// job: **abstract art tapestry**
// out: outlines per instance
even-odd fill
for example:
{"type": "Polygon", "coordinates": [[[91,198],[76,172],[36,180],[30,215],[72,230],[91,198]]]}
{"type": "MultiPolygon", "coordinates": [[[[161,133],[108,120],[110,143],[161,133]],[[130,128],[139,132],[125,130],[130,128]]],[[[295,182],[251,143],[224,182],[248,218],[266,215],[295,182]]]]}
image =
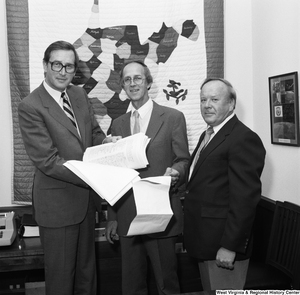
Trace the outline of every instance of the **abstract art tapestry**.
{"type": "Polygon", "coordinates": [[[114,119],[127,111],[129,101],[119,82],[119,73],[123,64],[129,60],[141,60],[150,68],[154,81],[149,93],[151,98],[160,104],[175,108],[183,112],[187,122],[189,147],[192,152],[205,125],[200,114],[199,86],[206,76],[223,77],[224,67],[223,0],[159,0],[147,1],[133,0],[129,1],[109,0],[10,0],[6,2],[7,10],[8,37],[14,141],[14,169],[13,182],[14,188],[13,203],[31,203],[31,191],[34,169],[26,154],[20,135],[17,117],[17,108],[19,101],[43,81],[42,59],[44,51],[50,43],[59,40],[66,40],[74,45],[80,57],[80,65],[72,84],[83,87],[91,100],[96,118],[103,130],[109,135],[111,123],[114,119]]]}

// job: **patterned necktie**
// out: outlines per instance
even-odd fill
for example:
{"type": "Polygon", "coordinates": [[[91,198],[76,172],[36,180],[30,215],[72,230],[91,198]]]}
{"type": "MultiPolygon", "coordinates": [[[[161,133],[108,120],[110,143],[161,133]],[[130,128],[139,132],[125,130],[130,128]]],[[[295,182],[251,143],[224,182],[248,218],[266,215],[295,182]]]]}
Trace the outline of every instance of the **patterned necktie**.
{"type": "Polygon", "coordinates": [[[69,103],[67,96],[66,98],[65,92],[62,92],[61,96],[63,100],[63,108],[66,114],[76,129],[77,129],[77,126],[75,118],[70,102],[69,103]]]}
{"type": "MultiPolygon", "coordinates": [[[[201,143],[199,147],[200,153],[202,152],[207,145],[209,141],[211,136],[214,132],[212,125],[211,127],[210,125],[206,131],[204,138],[201,143]]],[[[198,161],[198,158],[197,159],[198,161]]]]}
{"type": "Polygon", "coordinates": [[[137,110],[135,110],[133,114],[134,118],[134,121],[133,134],[139,133],[140,131],[139,116],[139,114],[137,110]]]}
{"type": "Polygon", "coordinates": [[[194,158],[190,168],[189,178],[191,177],[192,173],[197,162],[201,153],[207,145],[209,142],[211,136],[214,132],[213,127],[211,126],[209,126],[205,133],[205,135],[202,141],[201,142],[199,147],[194,158]]]}

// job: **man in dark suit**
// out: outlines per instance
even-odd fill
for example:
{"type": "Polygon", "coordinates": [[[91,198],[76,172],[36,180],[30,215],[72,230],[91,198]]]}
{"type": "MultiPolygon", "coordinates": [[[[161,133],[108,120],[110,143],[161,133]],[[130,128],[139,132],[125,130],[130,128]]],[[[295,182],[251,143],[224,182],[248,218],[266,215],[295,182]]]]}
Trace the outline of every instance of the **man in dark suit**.
{"type": "Polygon", "coordinates": [[[33,186],[33,198],[34,216],[39,226],[42,245],[44,250],[46,290],[46,295],[96,294],[96,275],[94,242],[95,214],[95,205],[93,199],[90,195],[91,190],[83,181],[63,165],[67,160],[82,160],[85,149],[93,145],[101,144],[105,140],[105,135],[96,122],[85,91],[79,87],[69,85],[73,78],[78,64],[78,56],[72,44],[62,41],[58,41],[51,44],[46,50],[44,54],[43,64],[45,76],[43,83],[19,103],[19,120],[21,132],[27,153],[36,168],[33,186]],[[61,96],[63,92],[69,103],[67,116],[64,110],[64,104],[61,96]]]}
{"type": "Polygon", "coordinates": [[[184,239],[187,252],[192,256],[198,259],[201,278],[204,290],[229,289],[243,289],[245,282],[252,245],[251,232],[257,205],[261,196],[261,183],[260,178],[264,165],[265,149],[258,135],[240,122],[234,113],[236,101],[236,93],[230,83],[223,79],[206,79],[201,87],[201,113],[208,126],[209,131],[214,132],[210,136],[203,133],[191,158],[187,175],[186,186],[186,194],[184,204],[184,239]]]}
{"type": "Polygon", "coordinates": [[[189,157],[185,118],[183,114],[175,109],[161,106],[151,100],[148,93],[152,83],[152,77],[147,66],[140,62],[131,62],[124,67],[121,73],[122,86],[131,101],[131,111],[114,120],[111,134],[124,137],[129,136],[135,131],[135,122],[139,120],[139,131],[144,133],[151,139],[146,151],[149,164],[146,168],[139,170],[141,178],[153,176],[170,175],[172,179],[172,186],[170,194],[171,207],[174,214],[164,232],[147,235],[129,237],[125,235],[132,217],[135,212],[135,208],[132,190],[120,199],[115,206],[108,209],[108,222],[106,232],[106,236],[109,242],[113,243],[115,239],[120,238],[122,257],[122,290],[124,295],[135,295],[148,294],[147,285],[147,256],[149,257],[154,271],[159,294],[173,294],[180,293],[177,271],[177,260],[175,252],[175,245],[177,237],[182,231],[183,221],[181,202],[175,183],[184,176],[189,157]],[[137,120],[133,117],[137,109],[139,114],[137,120]]]}

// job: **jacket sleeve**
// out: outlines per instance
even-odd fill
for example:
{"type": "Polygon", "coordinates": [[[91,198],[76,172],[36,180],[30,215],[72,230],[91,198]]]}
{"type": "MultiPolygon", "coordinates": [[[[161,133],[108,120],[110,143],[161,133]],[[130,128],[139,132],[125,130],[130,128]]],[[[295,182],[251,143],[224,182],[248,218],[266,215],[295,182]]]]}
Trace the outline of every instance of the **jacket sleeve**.
{"type": "Polygon", "coordinates": [[[255,216],[256,207],[261,197],[261,184],[260,177],[264,166],[265,150],[260,139],[255,133],[250,130],[248,130],[235,137],[228,152],[228,166],[229,196],[229,209],[227,219],[223,236],[221,240],[221,246],[227,249],[237,252],[244,253],[247,248],[255,216]]]}
{"type": "Polygon", "coordinates": [[[176,170],[180,173],[180,176],[179,183],[182,183],[184,180],[186,171],[190,156],[188,146],[186,123],[183,113],[179,112],[178,114],[178,118],[176,118],[174,126],[172,132],[172,148],[174,155],[174,159],[173,163],[172,168],[176,170]]]}

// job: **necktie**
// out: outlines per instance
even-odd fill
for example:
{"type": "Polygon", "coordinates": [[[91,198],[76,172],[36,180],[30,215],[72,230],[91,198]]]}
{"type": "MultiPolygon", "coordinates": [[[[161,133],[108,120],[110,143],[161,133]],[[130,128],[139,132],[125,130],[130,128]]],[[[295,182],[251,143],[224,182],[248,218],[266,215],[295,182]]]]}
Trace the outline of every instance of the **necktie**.
{"type": "Polygon", "coordinates": [[[139,133],[140,131],[139,116],[139,114],[137,110],[135,110],[133,114],[134,118],[134,121],[133,134],[139,133]]]}
{"type": "MultiPolygon", "coordinates": [[[[206,131],[204,138],[201,143],[198,150],[199,152],[200,150],[199,154],[202,152],[207,145],[209,141],[211,136],[214,132],[212,125],[211,127],[210,125],[206,131]]],[[[197,156],[199,157],[199,155],[197,156]]]]}
{"type": "Polygon", "coordinates": [[[77,126],[75,118],[70,102],[69,103],[67,96],[66,98],[65,92],[62,92],[61,96],[63,100],[63,108],[66,114],[76,129],[77,129],[77,126]]]}
{"type": "Polygon", "coordinates": [[[207,145],[209,142],[211,136],[214,132],[213,127],[211,126],[209,126],[205,133],[205,135],[202,141],[201,142],[199,147],[194,158],[190,168],[189,178],[190,178],[196,164],[198,160],[201,153],[207,145]]]}

